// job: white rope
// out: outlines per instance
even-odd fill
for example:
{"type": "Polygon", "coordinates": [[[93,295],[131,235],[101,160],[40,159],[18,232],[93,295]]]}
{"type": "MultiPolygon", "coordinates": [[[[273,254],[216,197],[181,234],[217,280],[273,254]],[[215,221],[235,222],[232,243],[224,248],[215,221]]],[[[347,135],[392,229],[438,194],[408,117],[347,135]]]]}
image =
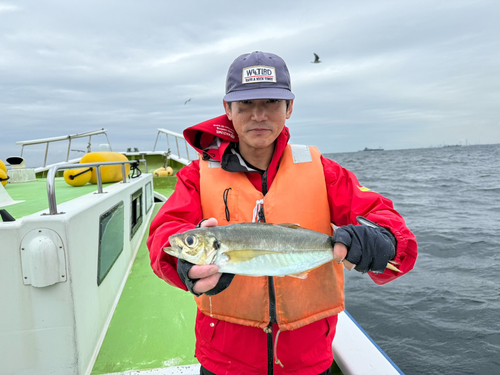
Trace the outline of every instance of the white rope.
{"type": "Polygon", "coordinates": [[[274,351],[275,364],[277,364],[281,366],[283,368],[284,366],[280,360],[278,359],[277,354],[277,350],[278,338],[281,331],[280,329],[277,333],[275,340],[274,351]]]}
{"type": "Polygon", "coordinates": [[[259,212],[262,207],[264,203],[264,200],[262,199],[256,201],[256,205],[253,211],[253,217],[252,222],[258,222],[259,220],[259,212]]]}

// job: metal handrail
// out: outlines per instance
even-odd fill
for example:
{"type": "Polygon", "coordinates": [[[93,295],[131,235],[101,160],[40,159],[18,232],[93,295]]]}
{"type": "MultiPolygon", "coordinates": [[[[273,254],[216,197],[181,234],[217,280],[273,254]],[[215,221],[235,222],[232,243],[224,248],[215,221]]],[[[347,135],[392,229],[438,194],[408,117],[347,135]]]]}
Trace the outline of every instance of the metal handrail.
{"type": "Polygon", "coordinates": [[[46,143],[46,147],[43,167],[47,166],[46,165],[49,146],[50,143],[55,142],[67,140],[69,141],[68,146],[66,161],[70,160],[69,159],[69,155],[71,148],[71,140],[85,137],[89,137],[89,142],[87,148],[87,152],[90,152],[91,142],[92,136],[95,135],[104,134],[109,144],[109,140],[107,136],[106,129],[102,128],[103,129],[99,129],[91,131],[69,135],[48,138],[42,139],[23,141],[16,142],[17,145],[21,145],[21,157],[22,157],[25,146],[32,145],[41,144],[46,143]]]}
{"type": "Polygon", "coordinates": [[[122,165],[122,174],[123,182],[126,183],[127,179],[125,164],[139,164],[139,160],[134,160],[132,161],[99,162],[76,164],[60,165],[56,165],[50,168],[47,175],[47,189],[49,208],[49,215],[54,215],[58,214],[57,210],[57,206],[55,192],[55,180],[56,174],[58,170],[62,170],[80,168],[92,167],[96,167],[97,180],[98,190],[98,195],[103,193],[102,185],[101,166],[122,165]]]}
{"type": "Polygon", "coordinates": [[[187,142],[182,134],[171,131],[166,129],[160,128],[158,128],[158,132],[153,151],[155,151],[159,136],[162,133],[166,135],[168,147],[170,148],[170,145],[168,136],[171,135],[175,137],[176,144],[177,150],[177,156],[180,157],[180,150],[178,140],[179,138],[183,140],[185,143],[187,157],[188,163],[190,159],[188,147],[188,142],[187,142]]]}

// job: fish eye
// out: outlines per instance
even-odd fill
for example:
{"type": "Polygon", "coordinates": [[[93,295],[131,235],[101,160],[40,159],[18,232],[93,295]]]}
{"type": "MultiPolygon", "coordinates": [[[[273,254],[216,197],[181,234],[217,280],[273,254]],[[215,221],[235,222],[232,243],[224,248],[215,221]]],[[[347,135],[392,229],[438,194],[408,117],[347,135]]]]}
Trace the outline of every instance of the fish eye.
{"type": "Polygon", "coordinates": [[[187,237],[186,238],[185,242],[187,246],[192,247],[196,245],[198,241],[197,242],[197,238],[191,235],[187,237]]]}

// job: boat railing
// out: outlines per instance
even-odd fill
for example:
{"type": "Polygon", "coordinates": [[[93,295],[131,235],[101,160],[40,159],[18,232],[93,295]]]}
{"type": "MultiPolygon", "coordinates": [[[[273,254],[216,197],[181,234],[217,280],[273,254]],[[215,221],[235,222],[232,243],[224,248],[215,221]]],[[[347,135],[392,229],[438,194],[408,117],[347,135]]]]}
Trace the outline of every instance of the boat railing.
{"type": "Polygon", "coordinates": [[[139,164],[139,160],[133,160],[131,161],[100,162],[88,163],[59,165],[55,165],[50,168],[47,177],[47,190],[49,206],[49,215],[54,215],[61,214],[57,212],[57,207],[55,191],[55,178],[58,171],[62,170],[78,168],[89,168],[94,167],[96,168],[97,186],[98,187],[97,194],[102,194],[103,192],[101,172],[101,167],[105,166],[122,165],[122,179],[123,183],[127,183],[126,164],[139,164]]]}
{"type": "Polygon", "coordinates": [[[92,136],[103,134],[105,135],[111,152],[111,148],[107,134],[107,129],[101,128],[103,129],[99,129],[91,131],[69,135],[48,138],[16,142],[17,145],[21,145],[21,158],[23,155],[24,147],[31,145],[46,144],[46,149],[44,159],[44,163],[42,169],[46,167],[49,145],[54,142],[63,141],[68,140],[68,147],[67,151],[66,162],[68,162],[71,149],[71,144],[72,140],[80,138],[89,137],[89,141],[87,147],[87,153],[91,151],[91,144],[92,136]]]}
{"type": "Polygon", "coordinates": [[[168,158],[178,161],[185,165],[189,164],[190,160],[189,151],[189,147],[190,147],[182,134],[178,133],[162,128],[158,128],[158,132],[155,143],[153,151],[156,151],[156,147],[159,139],[162,134],[166,134],[168,149],[171,150],[169,135],[170,136],[174,137],[176,146],[177,154],[171,152],[168,156],[168,158]],[[183,151],[181,152],[182,143],[184,143],[185,148],[186,152],[185,157],[182,156],[183,151]],[[179,146],[179,141],[180,139],[181,146],[179,146]]]}

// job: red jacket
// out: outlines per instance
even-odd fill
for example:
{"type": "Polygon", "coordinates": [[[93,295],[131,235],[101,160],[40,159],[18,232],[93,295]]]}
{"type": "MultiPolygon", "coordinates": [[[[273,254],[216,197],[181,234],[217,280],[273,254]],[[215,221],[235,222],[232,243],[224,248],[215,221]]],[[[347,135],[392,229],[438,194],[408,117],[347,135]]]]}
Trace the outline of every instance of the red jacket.
{"type": "MultiPolygon", "coordinates": [[[[330,208],[331,221],[337,226],[357,224],[356,217],[360,215],[389,229],[397,239],[396,260],[402,273],[387,272],[380,274],[368,273],[375,283],[384,284],[408,272],[413,268],[417,255],[417,246],[415,237],[406,226],[404,220],[394,209],[391,201],[374,192],[363,191],[354,174],[331,160],[322,158],[330,208]]],[[[261,329],[239,325],[211,318],[198,311],[196,325],[196,355],[201,364],[209,370],[218,374],[261,374],[267,370],[267,336],[261,329]]],[[[170,235],[192,229],[203,219],[199,194],[200,186],[199,161],[194,161],[177,173],[178,181],[174,193],[163,206],[152,222],[148,242],[152,267],[155,274],[171,285],[187,290],[176,272],[177,260],[161,250],[169,244],[167,239],[170,235]]],[[[335,316],[308,325],[297,330],[281,332],[279,338],[279,359],[283,362],[296,363],[283,369],[275,364],[274,374],[317,374],[324,371],[331,365],[333,358],[331,347],[337,320],[335,316]]],[[[202,154],[206,152],[211,158],[227,164],[226,152],[230,144],[239,141],[230,121],[224,115],[186,129],[184,134],[189,143],[202,154]],[[221,139],[218,147],[213,148],[215,136],[221,139]]],[[[276,142],[274,155],[267,172],[267,187],[271,186],[277,171],[279,160],[289,138],[289,130],[285,127],[276,142]]],[[[245,173],[256,189],[262,191],[262,177],[260,173],[245,173]]]]}

